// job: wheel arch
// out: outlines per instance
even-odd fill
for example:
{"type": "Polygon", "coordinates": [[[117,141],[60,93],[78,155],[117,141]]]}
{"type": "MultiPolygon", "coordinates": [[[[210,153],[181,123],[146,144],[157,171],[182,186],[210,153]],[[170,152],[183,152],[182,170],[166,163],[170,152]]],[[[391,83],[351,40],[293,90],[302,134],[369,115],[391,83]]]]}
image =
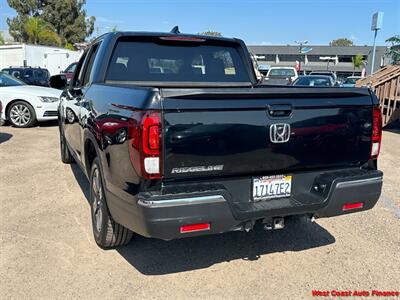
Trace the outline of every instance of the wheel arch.
{"type": "Polygon", "coordinates": [[[89,178],[90,176],[90,175],[92,164],[95,158],[97,157],[99,158],[95,145],[92,140],[93,139],[87,138],[85,138],[84,143],[84,160],[85,170],[89,178]]]}
{"type": "Polygon", "coordinates": [[[9,117],[9,111],[12,104],[16,102],[24,102],[30,106],[31,106],[35,113],[36,115],[36,111],[34,107],[30,102],[25,99],[14,99],[10,101],[6,104],[6,105],[4,109],[5,116],[7,119],[8,121],[9,117]]]}
{"type": "Polygon", "coordinates": [[[98,157],[101,165],[102,163],[102,159],[100,151],[98,142],[91,132],[86,129],[85,128],[83,135],[83,162],[85,170],[89,179],[93,161],[95,157],[98,157]]]}

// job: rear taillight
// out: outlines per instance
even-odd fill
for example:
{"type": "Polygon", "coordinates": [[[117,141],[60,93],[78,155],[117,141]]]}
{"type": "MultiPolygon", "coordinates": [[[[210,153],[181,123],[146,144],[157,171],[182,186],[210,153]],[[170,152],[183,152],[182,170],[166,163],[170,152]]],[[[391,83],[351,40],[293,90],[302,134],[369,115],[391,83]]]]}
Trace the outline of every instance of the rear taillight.
{"type": "Polygon", "coordinates": [[[160,178],[160,153],[161,121],[160,112],[151,112],[144,115],[142,122],[142,139],[141,143],[143,170],[143,176],[150,179],[160,178]]]}
{"type": "Polygon", "coordinates": [[[370,157],[374,159],[376,159],[379,155],[381,145],[382,131],[382,119],[380,107],[376,106],[373,109],[373,116],[372,129],[371,150],[370,157]]]}
{"type": "Polygon", "coordinates": [[[151,112],[153,113],[146,114],[143,119],[142,124],[143,122],[142,133],[142,144],[144,153],[150,155],[160,155],[160,134],[161,128],[160,117],[158,112],[151,112]]]}
{"type": "Polygon", "coordinates": [[[156,179],[161,177],[161,133],[162,129],[161,124],[161,115],[159,111],[152,111],[150,112],[138,112],[134,114],[135,124],[131,130],[131,149],[130,153],[132,162],[136,170],[140,173],[139,175],[148,179],[156,179]]]}

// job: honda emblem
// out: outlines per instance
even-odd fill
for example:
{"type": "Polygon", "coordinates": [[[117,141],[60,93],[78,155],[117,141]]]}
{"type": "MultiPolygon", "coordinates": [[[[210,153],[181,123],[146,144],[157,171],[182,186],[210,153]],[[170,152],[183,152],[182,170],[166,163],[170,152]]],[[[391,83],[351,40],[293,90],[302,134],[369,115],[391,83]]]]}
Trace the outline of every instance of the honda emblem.
{"type": "Polygon", "coordinates": [[[290,125],[285,123],[280,123],[278,124],[271,124],[270,127],[270,138],[271,142],[276,143],[284,143],[289,141],[290,137],[291,130],[290,129],[290,125]]]}

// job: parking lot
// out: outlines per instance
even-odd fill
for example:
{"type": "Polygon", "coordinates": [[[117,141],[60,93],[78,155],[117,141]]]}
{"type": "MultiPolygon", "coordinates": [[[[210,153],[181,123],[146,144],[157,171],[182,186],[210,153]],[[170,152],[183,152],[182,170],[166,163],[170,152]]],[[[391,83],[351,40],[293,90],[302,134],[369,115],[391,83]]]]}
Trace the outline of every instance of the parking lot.
{"type": "Polygon", "coordinates": [[[87,180],[76,165],[63,165],[59,156],[58,129],[55,122],[28,129],[18,129],[7,126],[0,128],[0,230],[1,234],[0,259],[0,299],[42,298],[50,299],[63,298],[176,298],[279,299],[312,298],[312,290],[399,290],[400,266],[400,170],[400,129],[394,128],[384,132],[379,166],[385,173],[383,194],[376,207],[366,212],[308,223],[304,220],[291,221],[284,230],[269,232],[258,229],[249,233],[238,232],[204,237],[176,240],[168,242],[137,237],[127,246],[114,250],[105,251],[96,246],[92,236],[87,180]]]}

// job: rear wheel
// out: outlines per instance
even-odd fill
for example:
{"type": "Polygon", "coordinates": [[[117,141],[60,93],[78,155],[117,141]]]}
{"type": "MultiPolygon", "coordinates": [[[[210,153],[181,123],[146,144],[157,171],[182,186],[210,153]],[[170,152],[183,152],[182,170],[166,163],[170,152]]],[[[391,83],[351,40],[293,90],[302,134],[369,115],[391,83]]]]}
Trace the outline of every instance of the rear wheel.
{"type": "Polygon", "coordinates": [[[13,127],[25,128],[30,127],[36,122],[36,115],[34,110],[32,106],[26,102],[22,101],[15,101],[10,107],[8,113],[8,118],[13,127]]]}
{"type": "Polygon", "coordinates": [[[95,158],[92,165],[90,180],[90,196],[91,206],[92,224],[95,241],[100,247],[106,249],[124,245],[130,242],[134,233],[113,220],[106,203],[101,172],[98,158],[95,158]]]}

